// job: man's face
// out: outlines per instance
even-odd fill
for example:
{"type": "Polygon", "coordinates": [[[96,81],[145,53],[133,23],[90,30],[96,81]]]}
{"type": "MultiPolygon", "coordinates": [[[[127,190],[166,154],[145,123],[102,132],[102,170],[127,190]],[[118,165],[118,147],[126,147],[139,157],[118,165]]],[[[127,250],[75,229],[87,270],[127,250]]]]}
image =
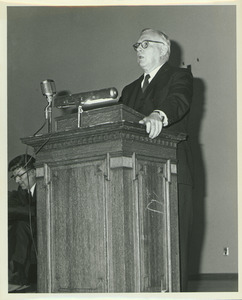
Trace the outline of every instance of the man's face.
{"type": "Polygon", "coordinates": [[[29,170],[25,170],[27,169],[21,167],[14,170],[12,174],[17,184],[18,183],[21,187],[23,189],[30,189],[35,183],[36,182],[35,171],[34,169],[29,170]]]}
{"type": "MultiPolygon", "coordinates": [[[[161,64],[162,48],[163,44],[150,42],[149,41],[147,49],[143,49],[141,45],[138,47],[137,52],[137,62],[146,73],[149,73],[161,64]]],[[[161,38],[155,34],[151,32],[143,32],[137,42],[140,43],[146,40],[149,40],[158,41],[162,42],[161,38]]]]}

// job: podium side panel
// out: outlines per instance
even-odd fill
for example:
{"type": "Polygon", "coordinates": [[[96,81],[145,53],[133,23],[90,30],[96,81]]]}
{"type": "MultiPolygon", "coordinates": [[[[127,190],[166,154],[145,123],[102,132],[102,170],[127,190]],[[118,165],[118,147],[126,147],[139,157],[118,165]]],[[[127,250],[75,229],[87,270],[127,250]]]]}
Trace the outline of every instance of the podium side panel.
{"type": "Polygon", "coordinates": [[[49,243],[50,229],[49,227],[50,215],[48,214],[49,210],[49,200],[50,194],[48,190],[44,175],[44,167],[40,168],[37,168],[36,172],[37,186],[37,225],[38,235],[37,248],[38,252],[37,257],[38,267],[37,272],[38,270],[37,279],[37,292],[50,292],[51,286],[51,272],[49,264],[50,259],[49,250],[49,243]],[[44,247],[40,247],[40,245],[45,245],[44,247]]]}
{"type": "Polygon", "coordinates": [[[141,267],[141,292],[160,292],[166,288],[168,278],[167,277],[167,251],[166,238],[167,232],[166,223],[165,208],[164,189],[165,189],[163,177],[163,170],[164,164],[160,162],[156,162],[147,160],[138,160],[138,183],[139,213],[140,235],[141,267]]]}
{"type": "Polygon", "coordinates": [[[108,264],[109,274],[109,292],[139,292],[139,275],[138,264],[136,255],[138,250],[138,246],[136,242],[137,237],[136,226],[137,219],[135,217],[137,210],[133,201],[134,197],[133,190],[133,182],[132,178],[133,170],[125,167],[118,167],[111,170],[110,175],[110,181],[108,185],[109,194],[107,202],[107,210],[108,254],[109,260],[108,264]]]}

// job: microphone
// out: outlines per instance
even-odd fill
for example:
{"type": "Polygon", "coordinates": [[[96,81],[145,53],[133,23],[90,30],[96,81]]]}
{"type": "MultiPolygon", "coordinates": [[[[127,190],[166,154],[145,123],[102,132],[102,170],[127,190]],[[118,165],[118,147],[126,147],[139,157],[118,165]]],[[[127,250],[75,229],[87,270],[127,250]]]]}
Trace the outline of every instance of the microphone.
{"type": "Polygon", "coordinates": [[[53,97],[56,93],[55,83],[54,81],[50,79],[47,79],[45,80],[40,83],[41,87],[42,93],[47,98],[48,102],[51,102],[53,98],[53,97]]]}
{"type": "Polygon", "coordinates": [[[77,107],[81,105],[83,109],[96,107],[103,106],[116,103],[117,101],[118,92],[116,88],[112,87],[113,88],[109,88],[98,90],[86,92],[76,94],[72,94],[60,96],[55,96],[54,101],[54,106],[58,108],[65,108],[73,106],[71,105],[76,105],[77,107]]]}
{"type": "Polygon", "coordinates": [[[42,93],[46,98],[48,102],[48,104],[45,109],[45,116],[48,123],[48,133],[51,133],[52,131],[52,103],[53,97],[56,93],[56,90],[54,81],[50,79],[43,80],[40,84],[42,92],[42,93]]]}

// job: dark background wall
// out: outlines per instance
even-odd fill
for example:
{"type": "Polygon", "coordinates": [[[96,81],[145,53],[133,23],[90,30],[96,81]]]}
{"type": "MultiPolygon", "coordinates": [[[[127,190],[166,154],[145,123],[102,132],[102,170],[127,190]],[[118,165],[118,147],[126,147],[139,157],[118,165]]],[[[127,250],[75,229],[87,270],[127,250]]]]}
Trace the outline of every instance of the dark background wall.
{"type": "MultiPolygon", "coordinates": [[[[168,34],[172,41],[172,49],[171,62],[185,67],[190,64],[194,77],[194,96],[190,126],[190,133],[194,158],[195,187],[194,192],[194,223],[191,250],[190,273],[234,273],[238,271],[237,246],[237,199],[236,168],[237,162],[236,151],[236,6],[110,6],[106,7],[7,7],[7,53],[8,154],[8,159],[26,151],[26,147],[21,143],[20,138],[32,135],[44,123],[44,109],[47,103],[40,90],[40,82],[46,79],[54,79],[58,91],[68,90],[73,93],[77,93],[109,87],[116,87],[120,94],[123,87],[138,77],[142,72],[136,62],[136,58],[132,45],[138,38],[141,29],[149,27],[159,29],[168,34]],[[223,247],[230,247],[230,256],[223,256],[223,247]]],[[[54,109],[53,117],[63,114],[62,110],[54,109]]],[[[16,186],[9,181],[8,189],[12,190],[16,186]]],[[[41,133],[46,133],[48,129],[44,128],[41,133]]],[[[33,149],[27,149],[31,155],[33,149]]]]}

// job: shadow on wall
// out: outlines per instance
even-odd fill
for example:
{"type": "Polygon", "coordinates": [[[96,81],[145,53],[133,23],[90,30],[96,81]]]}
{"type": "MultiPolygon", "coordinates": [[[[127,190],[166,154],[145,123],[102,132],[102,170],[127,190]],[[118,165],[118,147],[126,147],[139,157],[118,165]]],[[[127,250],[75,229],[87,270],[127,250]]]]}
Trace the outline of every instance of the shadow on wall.
{"type": "MultiPolygon", "coordinates": [[[[193,201],[193,224],[190,248],[189,261],[189,275],[195,275],[199,274],[201,257],[202,252],[205,228],[205,202],[204,204],[206,193],[206,176],[203,158],[203,151],[199,136],[202,122],[205,105],[205,86],[203,80],[194,77],[193,86],[194,90],[193,95],[193,101],[189,116],[189,126],[188,130],[189,136],[189,143],[190,143],[193,156],[193,176],[194,180],[193,201]]],[[[183,55],[181,47],[177,42],[171,40],[171,53],[169,61],[171,65],[178,67],[184,67],[191,68],[192,72],[192,65],[186,65],[182,59],[183,55]]]]}
{"type": "Polygon", "coordinates": [[[194,85],[193,102],[190,113],[189,124],[188,132],[189,132],[190,141],[193,157],[193,175],[194,179],[193,200],[193,222],[192,235],[190,249],[190,267],[189,265],[190,274],[195,275],[199,274],[200,266],[200,261],[202,252],[205,229],[206,224],[205,221],[205,208],[206,186],[206,172],[204,164],[203,155],[203,145],[201,145],[199,137],[205,106],[205,86],[204,81],[198,78],[194,78],[194,85]]]}
{"type": "Polygon", "coordinates": [[[173,66],[177,67],[181,67],[182,65],[182,50],[179,44],[176,42],[172,40],[171,41],[171,51],[169,59],[169,63],[173,66]]]}

